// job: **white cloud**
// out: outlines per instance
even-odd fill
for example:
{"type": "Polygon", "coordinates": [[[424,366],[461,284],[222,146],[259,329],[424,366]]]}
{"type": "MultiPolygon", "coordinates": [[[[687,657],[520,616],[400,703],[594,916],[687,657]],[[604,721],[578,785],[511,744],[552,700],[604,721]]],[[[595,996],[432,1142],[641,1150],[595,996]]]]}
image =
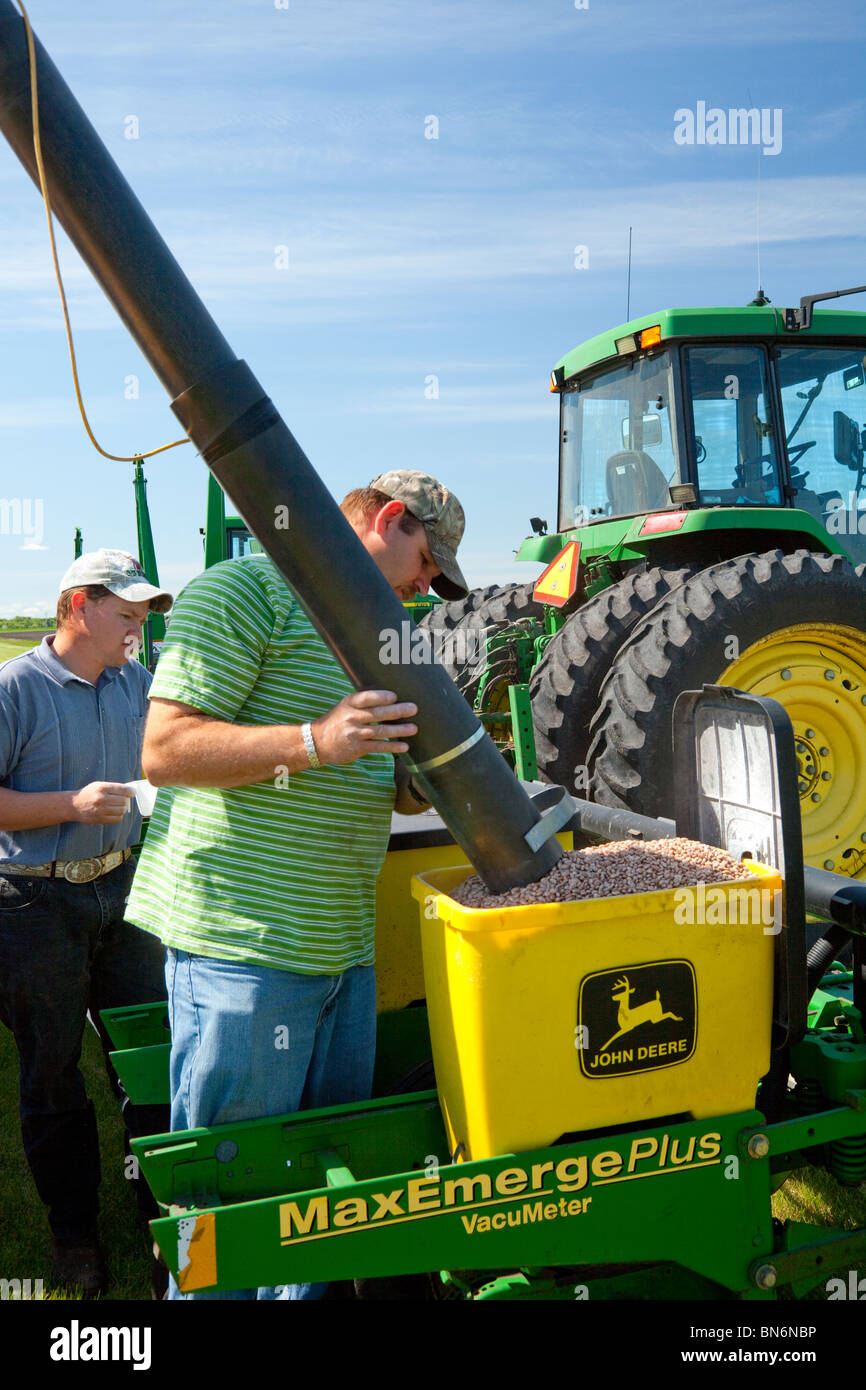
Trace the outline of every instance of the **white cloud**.
{"type": "MultiPolygon", "coordinates": [[[[557,190],[530,200],[518,193],[442,197],[434,195],[361,201],[336,213],[328,200],[309,200],[303,218],[294,223],[261,206],[255,216],[241,221],[234,210],[209,217],[205,234],[172,212],[163,229],[182,266],[222,327],[278,327],[308,323],[334,323],[366,316],[394,325],[416,317],[420,304],[431,321],[453,315],[457,307],[447,294],[476,297],[506,292],[525,310],[528,295],[537,314],[542,292],[559,300],[565,292],[579,305],[584,292],[597,293],[604,277],[623,274],[628,225],[634,223],[634,261],[643,271],[671,266],[672,247],[679,266],[698,265],[753,245],[755,189],[752,179],[695,179],[580,195],[557,190]],[[589,270],[574,270],[574,247],[589,247],[589,270]],[[275,267],[275,246],[289,246],[289,269],[275,267]]],[[[804,248],[847,243],[866,220],[866,179],[858,175],[775,177],[765,182],[762,198],[763,250],[797,244],[804,248]]],[[[0,303],[3,335],[34,325],[34,275],[26,275],[23,289],[7,270],[0,303]]],[[[72,306],[73,332],[117,326],[115,317],[95,283],[80,282],[72,306]]],[[[66,423],[74,418],[74,406],[55,402],[42,422],[66,423]]],[[[23,419],[14,401],[5,403],[0,423],[11,425],[23,419]]],[[[38,290],[49,316],[50,272],[38,290]]],[[[8,236],[0,238],[0,250],[12,244],[8,236]]],[[[53,329],[61,333],[54,309],[53,329]]]]}
{"type": "Polygon", "coordinates": [[[858,143],[860,139],[866,102],[860,97],[849,102],[833,107],[827,111],[814,113],[803,120],[800,138],[806,143],[812,145],[836,141],[843,137],[846,132],[853,130],[858,143]]]}
{"type": "Polygon", "coordinates": [[[423,378],[419,378],[419,384],[416,388],[403,387],[364,398],[356,408],[358,412],[415,418],[416,425],[423,423],[433,427],[440,425],[483,423],[510,423],[539,420],[557,421],[557,403],[544,393],[543,384],[485,387],[452,385],[440,379],[440,396],[435,399],[424,398],[423,378]]]}
{"type": "Polygon", "coordinates": [[[670,0],[648,5],[645,0],[592,0],[589,9],[579,11],[567,0],[472,0],[429,0],[421,6],[396,0],[291,0],[285,10],[263,0],[208,0],[208,5],[179,5],[162,0],[128,10],[121,18],[106,0],[89,0],[89,25],[68,17],[67,6],[56,0],[33,23],[53,58],[135,59],[138,64],[154,56],[185,69],[192,55],[212,60],[224,56],[232,66],[266,50],[278,53],[287,67],[332,66],[345,60],[402,55],[521,53],[548,50],[551,44],[574,46],[575,55],[633,50],[686,49],[708,46],[737,48],[768,44],[851,40],[851,10],[816,5],[810,0],[764,0],[759,8],[749,0],[727,0],[724,5],[696,8],[692,0],[670,0]]]}
{"type": "MultiPolygon", "coordinates": [[[[341,214],[311,199],[304,220],[293,227],[260,210],[255,231],[228,215],[211,219],[205,240],[179,227],[169,229],[170,239],[189,275],[210,301],[230,303],[235,316],[241,289],[259,309],[268,305],[278,319],[291,316],[300,306],[337,300],[344,309],[354,300],[401,296],[444,286],[569,278],[577,286],[581,275],[622,265],[627,226],[637,222],[635,241],[643,264],[670,264],[673,246],[678,260],[752,242],[755,188],[751,178],[726,179],[669,181],[630,189],[577,195],[555,190],[528,203],[523,193],[392,198],[372,206],[361,201],[341,214]],[[573,271],[574,245],[589,245],[590,272],[573,271]],[[274,245],[289,245],[289,269],[274,268],[274,245]]],[[[765,187],[761,229],[766,244],[818,239],[847,239],[866,218],[866,179],[859,175],[774,178],[765,187]]]]}
{"type": "MultiPolygon", "coordinates": [[[[57,597],[54,595],[25,605],[5,604],[0,606],[0,618],[6,619],[16,617],[31,617],[36,618],[53,617],[55,613],[57,604],[57,597]]],[[[0,630],[0,642],[14,636],[14,630],[0,630]]]]}
{"type": "Polygon", "coordinates": [[[23,429],[72,425],[79,417],[71,386],[69,398],[46,398],[30,397],[25,401],[0,400],[0,429],[23,429]]]}

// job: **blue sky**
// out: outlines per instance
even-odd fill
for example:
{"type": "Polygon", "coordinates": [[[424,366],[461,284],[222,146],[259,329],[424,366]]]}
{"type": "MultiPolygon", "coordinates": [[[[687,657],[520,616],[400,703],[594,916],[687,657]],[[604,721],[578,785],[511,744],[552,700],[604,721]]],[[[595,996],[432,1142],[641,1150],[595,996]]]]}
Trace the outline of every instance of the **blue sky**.
{"type": "MultiPolygon", "coordinates": [[[[731,0],[710,7],[680,0],[515,0],[412,3],[402,0],[211,0],[207,3],[31,0],[28,10],[35,30],[238,355],[247,360],[336,497],[387,468],[412,466],[432,472],[458,492],[469,520],[460,560],[473,585],[533,575],[512,557],[534,513],[555,521],[557,411],[547,387],[550,368],[566,350],[625,318],[628,227],[633,225],[632,315],[676,305],[747,303],[757,288],[755,237],[757,173],[760,166],[763,287],[776,304],[798,304],[800,295],[864,282],[863,20],[842,0],[731,0]],[[750,105],[782,112],[782,149],[766,156],[755,146],[677,144],[674,112],[701,103],[725,109],[750,105]],[[588,267],[575,269],[575,246],[588,247],[588,267]]],[[[5,142],[0,141],[0,498],[43,501],[41,547],[19,535],[0,533],[0,615],[50,612],[80,524],[87,547],[136,548],[131,468],[96,455],[78,422],[40,199],[5,142]]],[[[163,389],[61,232],[59,242],[87,407],[99,441],[113,454],[155,447],[179,435],[163,389]]],[[[148,462],[149,497],[162,583],[176,590],[200,568],[206,470],[190,445],[148,462]]]]}

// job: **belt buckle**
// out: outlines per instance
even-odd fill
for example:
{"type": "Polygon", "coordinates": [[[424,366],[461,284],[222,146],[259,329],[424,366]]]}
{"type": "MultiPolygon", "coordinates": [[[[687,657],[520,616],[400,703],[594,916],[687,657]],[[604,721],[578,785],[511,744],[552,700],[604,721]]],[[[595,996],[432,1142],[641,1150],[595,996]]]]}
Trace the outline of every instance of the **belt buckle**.
{"type": "Polygon", "coordinates": [[[85,883],[93,880],[101,873],[101,860],[97,857],[70,862],[64,870],[64,876],[66,880],[75,883],[85,883]]]}

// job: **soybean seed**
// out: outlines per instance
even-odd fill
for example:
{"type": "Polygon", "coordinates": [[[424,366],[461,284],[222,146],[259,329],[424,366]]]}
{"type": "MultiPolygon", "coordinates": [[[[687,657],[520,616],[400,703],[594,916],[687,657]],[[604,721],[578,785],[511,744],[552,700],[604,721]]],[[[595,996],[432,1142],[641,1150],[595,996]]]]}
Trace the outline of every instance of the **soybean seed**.
{"type": "Polygon", "coordinates": [[[613,896],[661,891],[702,883],[712,884],[747,878],[751,871],[725,850],[680,837],[646,842],[619,841],[565,853],[550,872],[537,881],[499,894],[490,893],[479,876],[471,875],[451,895],[461,906],[484,909],[584,900],[613,896]]]}

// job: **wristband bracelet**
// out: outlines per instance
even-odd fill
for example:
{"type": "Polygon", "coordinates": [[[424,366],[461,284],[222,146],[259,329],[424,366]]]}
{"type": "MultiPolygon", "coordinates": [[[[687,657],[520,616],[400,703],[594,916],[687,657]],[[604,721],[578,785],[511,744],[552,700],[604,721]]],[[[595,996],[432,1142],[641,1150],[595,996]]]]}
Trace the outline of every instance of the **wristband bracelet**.
{"type": "Polygon", "coordinates": [[[311,768],[317,769],[321,767],[321,763],[317,753],[316,747],[310,722],[301,725],[302,736],[311,768]]]}

